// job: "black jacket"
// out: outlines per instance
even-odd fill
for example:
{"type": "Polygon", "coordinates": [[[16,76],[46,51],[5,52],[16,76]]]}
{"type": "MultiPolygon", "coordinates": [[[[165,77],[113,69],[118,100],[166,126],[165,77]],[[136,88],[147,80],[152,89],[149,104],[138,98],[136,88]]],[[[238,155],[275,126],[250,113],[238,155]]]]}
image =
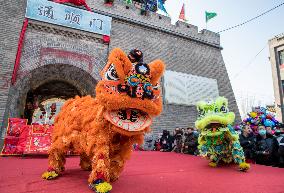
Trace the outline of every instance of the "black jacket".
{"type": "Polygon", "coordinates": [[[180,153],[182,151],[183,137],[183,133],[180,129],[178,132],[177,130],[174,136],[173,135],[174,140],[173,144],[174,143],[173,151],[178,152],[176,153],[180,153]]]}
{"type": "Polygon", "coordinates": [[[275,153],[275,149],[276,149],[274,137],[270,134],[266,134],[267,137],[264,139],[259,135],[256,136],[255,152],[256,156],[256,163],[267,165],[273,165],[275,161],[275,156],[274,158],[275,153]]]}
{"type": "Polygon", "coordinates": [[[255,136],[252,133],[247,136],[249,137],[246,137],[242,134],[239,135],[239,140],[244,152],[246,158],[249,159],[253,159],[255,154],[254,152],[255,148],[255,144],[256,140],[255,136]]]}
{"type": "Polygon", "coordinates": [[[193,134],[195,133],[189,133],[191,134],[187,134],[185,138],[184,145],[184,153],[193,154],[195,154],[193,153],[197,150],[198,142],[197,137],[193,134]]]}
{"type": "Polygon", "coordinates": [[[284,133],[276,137],[276,142],[277,150],[276,154],[278,159],[278,167],[280,167],[284,168],[284,133]]]}
{"type": "Polygon", "coordinates": [[[161,138],[160,137],[160,141],[161,149],[168,151],[172,150],[171,149],[171,139],[169,134],[163,134],[161,138]]]}
{"type": "Polygon", "coordinates": [[[279,156],[284,156],[284,134],[281,135],[276,137],[276,140],[277,152],[279,156]]]}

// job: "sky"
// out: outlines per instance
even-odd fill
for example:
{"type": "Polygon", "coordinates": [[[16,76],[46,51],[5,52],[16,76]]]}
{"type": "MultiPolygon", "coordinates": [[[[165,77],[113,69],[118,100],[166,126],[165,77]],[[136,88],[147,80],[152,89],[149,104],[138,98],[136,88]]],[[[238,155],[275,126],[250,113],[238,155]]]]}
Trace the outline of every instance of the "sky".
{"type": "MultiPolygon", "coordinates": [[[[274,104],[274,95],[271,70],[271,66],[269,58],[268,40],[279,34],[284,33],[284,5],[247,24],[220,34],[221,44],[223,48],[222,53],[239,108],[242,112],[242,104],[246,101],[254,105],[274,104]]],[[[206,28],[205,17],[205,11],[212,12],[216,12],[217,16],[208,22],[207,29],[214,32],[218,32],[229,27],[236,25],[252,18],[284,2],[284,0],[240,0],[236,1],[228,0],[167,0],[165,6],[166,9],[172,19],[172,23],[176,22],[183,4],[185,4],[185,16],[189,23],[198,26],[199,31],[206,28]]]]}

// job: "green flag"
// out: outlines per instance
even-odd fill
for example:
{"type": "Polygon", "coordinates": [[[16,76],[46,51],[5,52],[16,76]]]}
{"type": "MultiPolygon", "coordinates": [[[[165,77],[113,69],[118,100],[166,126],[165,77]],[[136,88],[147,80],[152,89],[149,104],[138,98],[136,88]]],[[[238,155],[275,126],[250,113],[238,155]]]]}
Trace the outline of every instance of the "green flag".
{"type": "Polygon", "coordinates": [[[132,4],[132,0],[125,0],[123,1],[127,4],[132,4]]]}
{"type": "Polygon", "coordinates": [[[218,13],[213,12],[209,12],[205,11],[206,22],[208,22],[208,21],[218,15],[216,14],[218,13]]]}

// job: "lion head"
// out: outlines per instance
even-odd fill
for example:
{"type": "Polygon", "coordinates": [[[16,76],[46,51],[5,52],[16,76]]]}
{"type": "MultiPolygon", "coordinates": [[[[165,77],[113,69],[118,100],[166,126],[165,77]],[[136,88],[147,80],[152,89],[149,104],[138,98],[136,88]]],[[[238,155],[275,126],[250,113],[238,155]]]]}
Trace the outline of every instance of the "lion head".
{"type": "Polygon", "coordinates": [[[229,112],[228,107],[228,101],[226,98],[222,97],[218,97],[215,101],[207,102],[202,101],[197,103],[198,118],[195,123],[196,128],[200,130],[201,131],[201,135],[212,136],[217,136],[222,135],[225,131],[229,130],[227,126],[233,123],[235,118],[235,114],[233,112],[229,112]]]}
{"type": "Polygon", "coordinates": [[[151,124],[153,116],[159,115],[162,111],[162,101],[160,83],[160,79],[163,74],[165,67],[164,63],[160,60],[156,60],[148,64],[142,62],[138,62],[129,57],[119,48],[115,48],[110,53],[107,64],[101,72],[102,80],[98,82],[96,89],[96,97],[99,103],[104,106],[105,110],[104,117],[119,129],[128,132],[134,133],[136,132],[141,133],[141,131],[147,130],[151,124]]]}

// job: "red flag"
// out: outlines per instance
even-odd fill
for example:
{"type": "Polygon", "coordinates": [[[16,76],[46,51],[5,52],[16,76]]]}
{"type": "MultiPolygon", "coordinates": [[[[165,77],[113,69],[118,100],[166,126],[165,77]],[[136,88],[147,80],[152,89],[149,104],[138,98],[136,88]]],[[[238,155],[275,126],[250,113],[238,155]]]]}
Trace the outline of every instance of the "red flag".
{"type": "Polygon", "coordinates": [[[103,42],[107,44],[109,44],[110,40],[110,36],[106,35],[103,35],[103,42]]]}
{"type": "Polygon", "coordinates": [[[54,2],[59,3],[69,3],[79,6],[85,5],[86,4],[85,0],[54,0],[54,2]]]}
{"type": "Polygon", "coordinates": [[[85,7],[88,11],[92,11],[88,5],[87,4],[85,0],[53,0],[53,2],[60,3],[69,3],[73,4],[77,6],[85,6],[85,7]]]}
{"type": "Polygon", "coordinates": [[[185,17],[185,13],[184,4],[183,4],[179,17],[179,19],[186,21],[185,17]]]}

